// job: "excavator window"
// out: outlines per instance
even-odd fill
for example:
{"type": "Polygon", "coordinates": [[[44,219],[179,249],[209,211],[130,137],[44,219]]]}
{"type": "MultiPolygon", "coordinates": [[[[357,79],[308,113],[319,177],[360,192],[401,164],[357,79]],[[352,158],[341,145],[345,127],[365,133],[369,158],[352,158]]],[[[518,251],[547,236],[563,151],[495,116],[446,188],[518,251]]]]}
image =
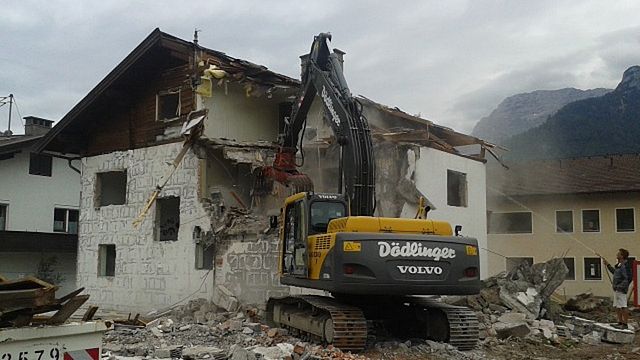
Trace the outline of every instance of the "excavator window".
{"type": "Polygon", "coordinates": [[[327,231],[328,224],[332,219],[341,218],[346,216],[346,209],[344,203],[340,202],[320,201],[313,201],[310,210],[311,214],[310,229],[310,234],[323,233],[327,231]]]}
{"type": "Polygon", "coordinates": [[[306,275],[306,242],[305,219],[302,200],[298,202],[288,205],[285,212],[284,245],[284,272],[299,275],[306,275]]]}

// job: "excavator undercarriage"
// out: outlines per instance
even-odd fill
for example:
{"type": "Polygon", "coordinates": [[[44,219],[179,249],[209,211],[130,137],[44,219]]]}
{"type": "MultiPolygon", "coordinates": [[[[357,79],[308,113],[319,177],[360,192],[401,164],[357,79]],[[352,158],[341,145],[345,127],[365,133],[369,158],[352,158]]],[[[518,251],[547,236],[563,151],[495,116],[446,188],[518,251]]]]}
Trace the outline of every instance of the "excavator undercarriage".
{"type": "Polygon", "coordinates": [[[267,306],[267,321],[273,325],[289,329],[293,333],[311,340],[333,345],[344,351],[360,351],[364,349],[369,338],[390,337],[402,339],[417,339],[447,342],[461,350],[469,350],[474,348],[478,340],[479,324],[475,313],[465,307],[449,305],[426,298],[408,296],[404,297],[390,297],[370,298],[365,301],[349,296],[339,299],[314,295],[303,295],[269,299],[267,306]]]}

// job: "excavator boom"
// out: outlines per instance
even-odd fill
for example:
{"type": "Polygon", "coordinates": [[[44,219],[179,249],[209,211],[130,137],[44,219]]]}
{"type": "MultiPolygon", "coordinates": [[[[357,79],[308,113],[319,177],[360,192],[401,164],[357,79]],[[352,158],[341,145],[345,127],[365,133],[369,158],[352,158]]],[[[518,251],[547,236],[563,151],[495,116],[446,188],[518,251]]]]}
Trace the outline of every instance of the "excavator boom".
{"type": "Polygon", "coordinates": [[[301,150],[300,134],[305,126],[310,107],[316,97],[320,98],[341,151],[339,169],[340,176],[338,193],[344,193],[349,202],[351,215],[372,216],[375,209],[375,169],[373,149],[370,131],[367,121],[362,114],[362,106],[352,95],[343,74],[342,57],[344,53],[338,50],[330,51],[328,45],[332,35],[326,33],[322,33],[315,37],[309,54],[302,56],[302,82],[299,96],[292,109],[292,113],[281,139],[281,146],[273,166],[264,169],[263,173],[268,177],[285,184],[297,186],[297,190],[312,190],[312,181],[297,170],[296,153],[301,150]]]}

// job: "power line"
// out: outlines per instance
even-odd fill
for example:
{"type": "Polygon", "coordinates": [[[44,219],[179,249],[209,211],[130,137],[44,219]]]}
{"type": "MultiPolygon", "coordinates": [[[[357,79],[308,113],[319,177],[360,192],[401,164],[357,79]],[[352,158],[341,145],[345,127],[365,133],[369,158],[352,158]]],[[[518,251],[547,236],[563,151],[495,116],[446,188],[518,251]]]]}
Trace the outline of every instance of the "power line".
{"type": "Polygon", "coordinates": [[[24,120],[20,111],[16,100],[14,96],[13,99],[13,103],[14,103],[22,124],[24,128],[25,125],[24,120]]]}

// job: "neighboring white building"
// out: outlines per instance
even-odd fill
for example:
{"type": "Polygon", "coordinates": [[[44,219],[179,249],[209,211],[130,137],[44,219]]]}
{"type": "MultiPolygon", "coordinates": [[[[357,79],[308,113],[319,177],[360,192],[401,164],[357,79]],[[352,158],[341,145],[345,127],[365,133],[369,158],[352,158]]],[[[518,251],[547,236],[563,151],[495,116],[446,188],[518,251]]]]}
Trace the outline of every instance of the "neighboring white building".
{"type": "Polygon", "coordinates": [[[62,292],[74,290],[75,282],[75,271],[80,189],[79,161],[70,161],[42,154],[37,154],[34,149],[37,143],[51,127],[52,121],[34,117],[25,117],[25,135],[0,136],[0,274],[12,278],[28,275],[36,275],[58,281],[62,292]]]}
{"type": "MultiPolygon", "coordinates": [[[[215,286],[223,285],[244,303],[261,303],[268,297],[286,294],[290,289],[280,285],[278,278],[277,235],[269,229],[269,215],[277,214],[286,192],[277,186],[267,192],[259,185],[261,167],[272,164],[278,137],[289,114],[287,104],[298,89],[297,81],[246,61],[194,45],[156,29],[61,120],[42,142],[39,149],[51,154],[82,157],[82,182],[77,280],[100,306],[129,311],[141,311],[166,308],[189,297],[212,297],[215,286]],[[180,128],[196,113],[206,112],[202,136],[189,149],[139,227],[134,227],[133,222],[144,207],[150,195],[171,169],[171,164],[184,146],[180,128]],[[219,79],[205,77],[212,64],[226,73],[219,79]]],[[[399,111],[362,99],[370,123],[374,129],[378,171],[378,215],[399,216],[404,209],[409,213],[421,194],[427,197],[435,208],[432,216],[463,225],[465,234],[477,237],[482,247],[486,240],[484,225],[473,220],[485,218],[484,176],[483,157],[460,154],[455,147],[467,145],[486,146],[482,141],[399,111]],[[447,170],[455,171],[459,176],[447,183],[447,170]],[[440,197],[448,191],[455,200],[440,197]],[[437,183],[431,176],[443,177],[437,183]]],[[[318,191],[335,191],[331,184],[337,171],[336,149],[317,105],[308,122],[304,146],[307,161],[303,171],[312,175],[318,191]]]]}

